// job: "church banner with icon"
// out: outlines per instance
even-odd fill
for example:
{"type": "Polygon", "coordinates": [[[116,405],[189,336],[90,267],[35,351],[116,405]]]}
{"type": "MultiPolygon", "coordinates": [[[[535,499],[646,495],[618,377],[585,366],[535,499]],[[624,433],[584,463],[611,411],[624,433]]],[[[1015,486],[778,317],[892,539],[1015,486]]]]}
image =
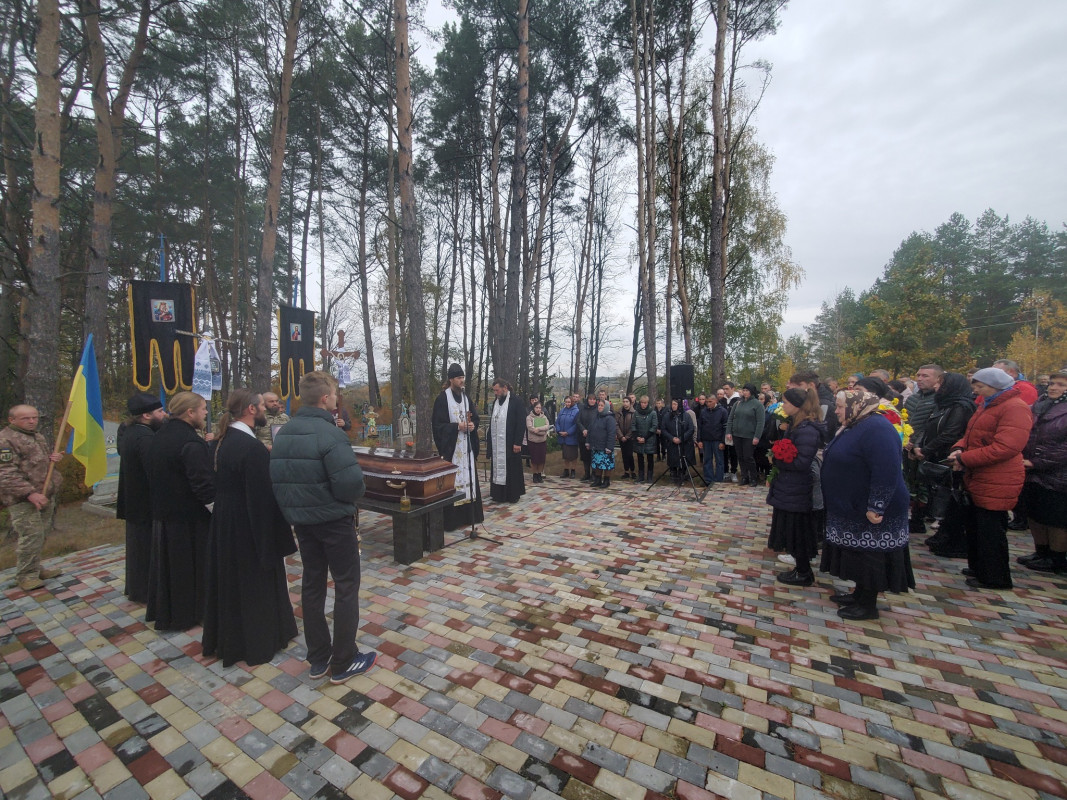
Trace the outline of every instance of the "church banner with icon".
{"type": "Polygon", "coordinates": [[[281,304],[278,311],[279,327],[280,386],[279,396],[287,400],[290,396],[299,397],[299,381],[302,374],[315,370],[314,355],[314,334],[315,312],[281,304]]]}
{"type": "Polygon", "coordinates": [[[128,286],[128,297],[133,360],[133,383],[140,391],[147,391],[151,388],[153,364],[158,363],[164,390],[170,394],[178,390],[188,390],[192,387],[194,360],[194,338],[179,331],[194,331],[195,292],[191,284],[148,281],[131,281],[128,286]]]}

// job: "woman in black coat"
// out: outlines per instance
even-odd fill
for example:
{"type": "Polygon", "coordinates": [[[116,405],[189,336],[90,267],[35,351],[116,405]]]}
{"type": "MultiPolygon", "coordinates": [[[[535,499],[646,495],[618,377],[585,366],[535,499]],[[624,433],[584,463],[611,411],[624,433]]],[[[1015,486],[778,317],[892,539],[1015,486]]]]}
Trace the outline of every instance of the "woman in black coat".
{"type": "Polygon", "coordinates": [[[589,426],[586,444],[590,454],[591,468],[595,476],[590,488],[609,488],[611,473],[615,468],[614,453],[617,429],[616,418],[602,398],[596,404],[597,414],[589,426]]]}
{"type": "Polygon", "coordinates": [[[579,450],[585,473],[581,481],[592,481],[592,467],[591,463],[592,451],[587,445],[589,431],[599,413],[596,395],[591,393],[587,397],[586,404],[580,408],[577,422],[579,450]]]}
{"type": "Polygon", "coordinates": [[[1027,509],[1029,525],[1035,546],[1034,554],[1018,557],[1018,562],[1029,569],[1048,573],[1067,574],[1067,369],[1051,373],[1046,397],[1039,399],[1032,409],[1034,422],[1028,443],[1023,453],[1026,476],[1023,494],[1027,509]]]}
{"type": "Polygon", "coordinates": [[[668,465],[675,483],[680,485],[687,472],[687,467],[696,464],[694,440],[695,431],[691,418],[681,406],[680,400],[672,399],[669,412],[661,419],[661,431],[666,443],[668,465]],[[682,464],[683,456],[686,461],[686,465],[682,464]]]}
{"type": "Polygon", "coordinates": [[[795,569],[777,574],[777,581],[789,585],[810,586],[815,582],[810,562],[817,554],[817,539],[818,529],[813,504],[813,482],[812,465],[823,442],[825,427],[819,420],[821,412],[818,395],[813,389],[791,388],[784,393],[783,409],[790,417],[789,429],[783,438],[794,445],[796,452],[792,460],[774,458],[773,465],[776,470],[767,495],[767,502],[773,509],[768,547],[776,552],[787,551],[795,560],[795,569]]]}
{"type": "MultiPolygon", "coordinates": [[[[968,422],[976,409],[972,387],[965,375],[947,372],[942,377],[940,385],[935,394],[935,408],[925,425],[923,434],[911,454],[920,460],[935,463],[943,461],[966,430],[968,422]]],[[[966,554],[966,544],[962,523],[956,517],[961,518],[958,507],[947,527],[944,523],[952,508],[951,487],[947,482],[930,485],[927,513],[935,519],[941,527],[938,533],[928,538],[925,543],[938,554],[960,558],[966,554]]]]}

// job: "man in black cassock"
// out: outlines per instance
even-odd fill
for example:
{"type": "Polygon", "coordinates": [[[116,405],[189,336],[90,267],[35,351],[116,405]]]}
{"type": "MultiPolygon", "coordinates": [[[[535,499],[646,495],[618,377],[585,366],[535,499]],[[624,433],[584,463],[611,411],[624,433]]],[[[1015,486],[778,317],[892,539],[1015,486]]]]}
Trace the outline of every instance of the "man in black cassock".
{"type": "Polygon", "coordinates": [[[478,431],[479,415],[464,391],[465,377],[461,365],[454,363],[448,367],[448,382],[435,400],[432,415],[432,425],[434,442],[440,456],[458,466],[455,484],[456,490],[464,493],[466,498],[444,509],[444,530],[451,531],[481,522],[484,518],[480,488],[477,476],[476,461],[479,451],[478,431]]]}
{"type": "Polygon", "coordinates": [[[170,418],[152,438],[147,460],[153,523],[153,534],[146,621],[154,621],[157,630],[186,630],[200,624],[204,613],[207,543],[211,515],[210,507],[215,498],[215,478],[208,445],[197,433],[205,427],[208,411],[205,399],[191,392],[178,392],[170,401],[170,418]]]}
{"type": "Polygon", "coordinates": [[[526,405],[523,400],[512,393],[510,385],[502,379],[497,379],[492,386],[495,400],[491,408],[491,418],[487,437],[491,468],[491,497],[494,501],[514,503],[526,492],[522,466],[521,447],[526,431],[526,405]]]}
{"type": "Polygon", "coordinates": [[[154,434],[166,420],[166,414],[158,397],[140,391],[130,397],[127,406],[131,418],[119,429],[117,447],[120,457],[120,464],[116,511],[116,517],[126,522],[126,578],[125,595],[132,601],[145,604],[148,600],[148,582],[152,536],[152,517],[147,468],[147,455],[154,434]]]}
{"type": "Polygon", "coordinates": [[[268,662],[298,634],[297,627],[289,595],[284,558],[297,550],[292,530],[286,522],[271,489],[269,451],[255,435],[255,427],[267,424],[264,399],[245,388],[231,393],[219,435],[215,457],[216,492],[210,530],[206,602],[202,642],[204,655],[222,658],[224,668],[242,660],[251,666],[268,662]]]}

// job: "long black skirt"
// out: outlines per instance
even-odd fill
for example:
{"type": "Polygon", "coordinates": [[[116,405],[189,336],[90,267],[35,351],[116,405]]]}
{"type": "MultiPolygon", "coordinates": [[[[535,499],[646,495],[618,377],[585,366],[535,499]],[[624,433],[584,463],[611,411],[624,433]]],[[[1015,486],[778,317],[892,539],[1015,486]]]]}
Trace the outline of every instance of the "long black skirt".
{"type": "Polygon", "coordinates": [[[814,512],[795,512],[774,508],[767,547],[777,552],[786,551],[795,558],[798,568],[803,571],[805,567],[818,553],[816,516],[814,512]]]}
{"type": "Polygon", "coordinates": [[[149,594],[146,606],[146,621],[154,621],[156,630],[187,630],[201,623],[203,619],[206,599],[206,577],[208,557],[209,519],[203,519],[205,515],[197,515],[193,520],[154,520],[149,581],[149,594]]]}
{"type": "Polygon", "coordinates": [[[892,550],[863,550],[841,546],[828,541],[824,544],[820,569],[824,572],[844,580],[854,581],[858,589],[879,592],[905,593],[916,586],[910,558],[910,551],[907,546],[892,550]]]}
{"type": "Polygon", "coordinates": [[[1050,527],[1059,528],[1067,527],[1067,493],[1055,491],[1028,481],[1024,486],[1023,495],[1027,516],[1037,522],[1050,527]]]}
{"type": "Polygon", "coordinates": [[[132,602],[147,603],[149,598],[149,574],[151,566],[152,522],[137,523],[126,520],[126,575],[125,594],[132,602]]]}

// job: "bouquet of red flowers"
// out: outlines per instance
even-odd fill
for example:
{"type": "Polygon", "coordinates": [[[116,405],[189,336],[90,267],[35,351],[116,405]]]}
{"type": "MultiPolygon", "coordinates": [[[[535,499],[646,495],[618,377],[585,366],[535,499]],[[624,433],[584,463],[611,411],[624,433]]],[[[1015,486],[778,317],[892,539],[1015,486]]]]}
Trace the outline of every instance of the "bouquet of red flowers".
{"type": "Polygon", "coordinates": [[[794,443],[788,438],[778,439],[772,446],[771,449],[774,458],[784,463],[788,464],[793,462],[798,454],[798,451],[794,443]]]}

